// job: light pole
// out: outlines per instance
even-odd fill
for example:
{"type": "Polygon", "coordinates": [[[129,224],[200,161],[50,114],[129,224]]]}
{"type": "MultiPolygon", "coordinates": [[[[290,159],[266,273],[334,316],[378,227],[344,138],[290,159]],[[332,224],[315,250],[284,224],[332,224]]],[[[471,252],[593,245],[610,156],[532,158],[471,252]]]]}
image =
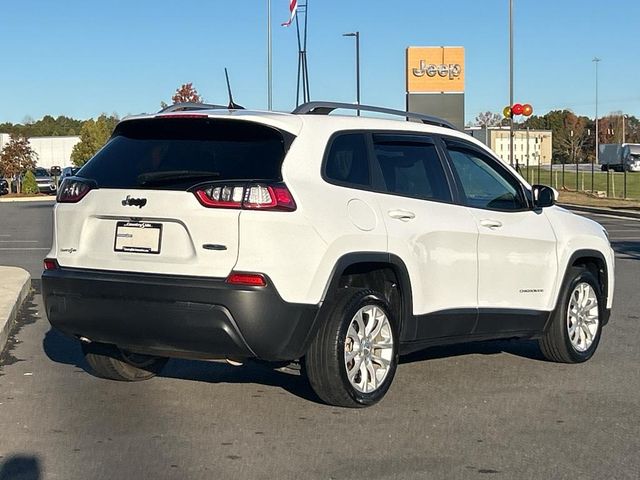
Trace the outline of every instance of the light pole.
{"type": "MultiPolygon", "coordinates": [[[[510,77],[509,82],[509,106],[512,107],[514,102],[514,95],[513,80],[514,76],[513,59],[513,0],[509,0],[509,73],[510,77]]],[[[513,128],[514,124],[513,117],[513,113],[510,116],[509,130],[510,142],[510,164],[513,168],[514,160],[514,149],[513,128]]]]}
{"type": "Polygon", "coordinates": [[[271,0],[267,0],[267,23],[268,21],[267,30],[268,68],[268,110],[271,111],[272,109],[272,40],[271,17],[271,0]]]}
{"type": "MultiPolygon", "coordinates": [[[[360,35],[359,31],[355,31],[357,32],[344,33],[343,36],[348,37],[355,37],[356,47],[356,95],[357,105],[360,105],[360,48],[359,41],[360,35]]],[[[356,115],[360,116],[360,110],[358,110],[356,115]]]]}
{"type": "Polygon", "coordinates": [[[592,162],[591,181],[591,191],[594,192],[594,179],[595,163],[598,163],[599,165],[599,133],[598,110],[598,65],[601,59],[595,56],[592,61],[595,63],[595,162],[592,162]]]}

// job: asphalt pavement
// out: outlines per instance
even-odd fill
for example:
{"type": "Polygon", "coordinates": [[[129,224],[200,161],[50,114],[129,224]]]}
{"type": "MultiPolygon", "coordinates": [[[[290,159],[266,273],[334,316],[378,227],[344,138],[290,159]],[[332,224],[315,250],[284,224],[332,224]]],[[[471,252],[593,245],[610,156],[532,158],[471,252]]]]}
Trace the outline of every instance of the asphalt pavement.
{"type": "MultiPolygon", "coordinates": [[[[640,221],[589,214],[607,227],[617,252],[616,296],[612,317],[595,356],[583,365],[567,365],[544,362],[534,342],[486,342],[427,350],[403,359],[388,395],[379,405],[359,411],[321,405],[301,376],[274,371],[259,365],[233,367],[217,362],[171,360],[161,376],[145,382],[128,384],[91,377],[77,342],[51,330],[44,316],[38,281],[33,282],[34,292],[24,307],[0,366],[0,480],[11,479],[282,479],[380,479],[384,478],[415,479],[640,479],[640,303],[638,293],[640,274],[640,221]]],[[[51,205],[0,205],[0,236],[0,265],[23,265],[36,280],[51,239],[51,205]]]]}

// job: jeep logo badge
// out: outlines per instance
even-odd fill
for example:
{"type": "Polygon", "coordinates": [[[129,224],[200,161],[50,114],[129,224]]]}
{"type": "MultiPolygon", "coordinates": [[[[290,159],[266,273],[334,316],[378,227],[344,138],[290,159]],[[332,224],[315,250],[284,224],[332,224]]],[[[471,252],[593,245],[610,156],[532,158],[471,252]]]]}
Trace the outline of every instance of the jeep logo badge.
{"type": "Polygon", "coordinates": [[[143,198],[131,198],[130,195],[126,195],[128,196],[123,200],[122,201],[122,206],[137,206],[141,208],[146,205],[147,201],[147,199],[143,198]]]}

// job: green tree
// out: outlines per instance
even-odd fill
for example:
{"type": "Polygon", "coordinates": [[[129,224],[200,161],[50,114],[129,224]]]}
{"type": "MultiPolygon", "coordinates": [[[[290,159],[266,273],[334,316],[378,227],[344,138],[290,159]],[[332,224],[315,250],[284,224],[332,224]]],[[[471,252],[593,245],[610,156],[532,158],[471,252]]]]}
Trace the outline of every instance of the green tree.
{"type": "Polygon", "coordinates": [[[23,173],[36,167],[37,155],[31,147],[28,140],[24,137],[16,135],[11,135],[9,143],[5,146],[0,154],[0,172],[6,178],[18,181],[18,191],[20,194],[20,176],[23,173]]]}
{"type": "Polygon", "coordinates": [[[83,122],[66,116],[59,116],[55,118],[50,115],[46,115],[41,119],[31,123],[23,124],[13,124],[9,122],[0,123],[0,132],[19,135],[27,137],[40,136],[66,136],[79,135],[83,122]]]}
{"type": "Polygon", "coordinates": [[[38,187],[34,173],[29,169],[24,176],[22,186],[22,190],[24,193],[33,195],[39,193],[38,187]]]}
{"type": "Polygon", "coordinates": [[[80,134],[81,141],[74,146],[71,155],[72,162],[77,166],[82,166],[100,150],[110,137],[119,120],[116,116],[108,116],[103,114],[95,120],[91,119],[84,122],[80,134]]]}

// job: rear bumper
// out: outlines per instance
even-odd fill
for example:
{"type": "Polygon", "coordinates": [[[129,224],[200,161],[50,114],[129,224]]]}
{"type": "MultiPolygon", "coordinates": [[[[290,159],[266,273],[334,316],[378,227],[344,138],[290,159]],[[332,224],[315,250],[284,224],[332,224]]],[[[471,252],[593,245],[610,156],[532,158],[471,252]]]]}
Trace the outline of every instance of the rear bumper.
{"type": "Polygon", "coordinates": [[[287,303],[280,296],[269,280],[267,287],[243,287],[228,285],[221,279],[131,273],[63,268],[43,272],[42,287],[46,313],[51,324],[66,334],[115,345],[135,352],[191,358],[257,358],[270,361],[293,360],[303,356],[310,341],[319,306],[287,303]]]}
{"type": "Polygon", "coordinates": [[[45,193],[50,194],[55,193],[57,192],[57,188],[55,184],[53,183],[47,183],[45,184],[38,184],[38,188],[40,193],[45,193]]]}

